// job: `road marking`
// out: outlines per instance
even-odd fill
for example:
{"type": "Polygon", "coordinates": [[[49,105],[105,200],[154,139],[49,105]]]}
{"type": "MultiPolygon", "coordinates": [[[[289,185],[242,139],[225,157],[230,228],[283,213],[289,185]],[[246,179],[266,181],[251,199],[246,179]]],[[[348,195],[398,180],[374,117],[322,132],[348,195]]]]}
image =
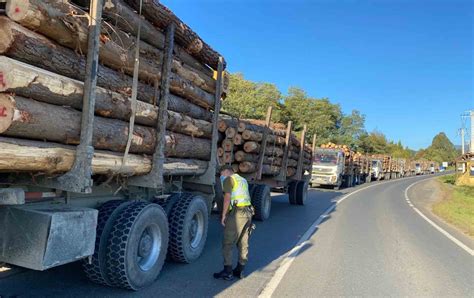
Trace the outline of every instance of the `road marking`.
{"type": "MultiPolygon", "coordinates": [[[[303,235],[298,242],[295,247],[288,252],[282,261],[271,280],[267,283],[265,287],[259,295],[259,298],[267,298],[271,297],[283,278],[287,271],[290,267],[292,263],[296,258],[304,246],[310,242],[308,241],[315,231],[319,228],[319,224],[327,217],[329,216],[329,213],[333,211],[337,205],[352,195],[366,189],[390,182],[394,182],[393,180],[389,180],[383,182],[367,186],[356,190],[345,195],[338,200],[323,212],[303,235]]],[[[414,177],[407,177],[402,179],[398,179],[395,181],[400,181],[404,179],[412,178],[414,177]]]]}
{"type": "Polygon", "coordinates": [[[423,181],[427,180],[429,179],[425,179],[418,181],[408,186],[405,190],[405,197],[407,201],[412,208],[417,213],[425,220],[429,223],[436,229],[457,245],[460,247],[472,256],[474,256],[474,250],[471,249],[462,242],[450,234],[450,233],[443,229],[435,223],[422,213],[419,209],[414,206],[409,198],[408,194],[408,190],[415,185],[423,181]]]}

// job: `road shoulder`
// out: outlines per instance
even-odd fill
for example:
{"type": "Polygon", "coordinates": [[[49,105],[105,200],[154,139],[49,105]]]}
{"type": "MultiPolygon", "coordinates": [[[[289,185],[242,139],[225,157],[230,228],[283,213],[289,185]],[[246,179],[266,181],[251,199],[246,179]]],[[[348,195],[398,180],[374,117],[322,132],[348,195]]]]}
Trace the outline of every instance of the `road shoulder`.
{"type": "Polygon", "coordinates": [[[474,249],[474,239],[470,237],[457,227],[447,222],[432,212],[432,205],[444,199],[448,195],[445,189],[443,189],[436,177],[433,178],[424,180],[414,185],[408,193],[408,195],[413,205],[421,211],[427,217],[467,246],[471,249],[474,249]]]}

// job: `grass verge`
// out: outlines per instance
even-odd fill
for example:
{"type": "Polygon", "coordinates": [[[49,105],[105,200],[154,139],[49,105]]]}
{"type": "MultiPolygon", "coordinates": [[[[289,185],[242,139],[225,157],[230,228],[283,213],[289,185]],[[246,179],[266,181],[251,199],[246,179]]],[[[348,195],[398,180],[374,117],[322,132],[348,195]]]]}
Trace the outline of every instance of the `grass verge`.
{"type": "Polygon", "coordinates": [[[455,181],[454,175],[447,175],[439,178],[439,181],[442,182],[442,187],[447,195],[444,199],[433,205],[433,212],[437,215],[460,229],[468,235],[474,238],[474,187],[462,186],[458,186],[454,185],[455,181]]]}

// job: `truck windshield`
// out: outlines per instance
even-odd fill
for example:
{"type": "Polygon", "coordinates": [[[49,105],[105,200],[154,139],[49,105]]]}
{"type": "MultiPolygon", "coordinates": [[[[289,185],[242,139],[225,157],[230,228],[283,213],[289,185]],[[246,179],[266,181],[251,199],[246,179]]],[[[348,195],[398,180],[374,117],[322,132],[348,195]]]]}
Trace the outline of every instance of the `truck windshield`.
{"type": "Polygon", "coordinates": [[[379,163],[375,160],[373,160],[372,163],[372,167],[377,167],[377,163],[379,163]]]}
{"type": "Polygon", "coordinates": [[[315,164],[330,165],[336,165],[337,163],[337,153],[316,153],[315,156],[314,160],[315,164]]]}

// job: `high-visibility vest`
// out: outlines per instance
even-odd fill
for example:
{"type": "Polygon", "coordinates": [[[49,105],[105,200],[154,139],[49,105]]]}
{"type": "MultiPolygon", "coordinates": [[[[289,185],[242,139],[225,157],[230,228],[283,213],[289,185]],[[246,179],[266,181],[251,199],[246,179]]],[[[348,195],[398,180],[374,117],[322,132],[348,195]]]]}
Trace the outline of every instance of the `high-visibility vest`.
{"type": "Polygon", "coordinates": [[[233,181],[233,184],[231,196],[231,200],[230,209],[232,209],[232,206],[242,207],[249,206],[251,205],[251,201],[248,186],[246,179],[237,174],[234,174],[230,176],[233,181]]]}

